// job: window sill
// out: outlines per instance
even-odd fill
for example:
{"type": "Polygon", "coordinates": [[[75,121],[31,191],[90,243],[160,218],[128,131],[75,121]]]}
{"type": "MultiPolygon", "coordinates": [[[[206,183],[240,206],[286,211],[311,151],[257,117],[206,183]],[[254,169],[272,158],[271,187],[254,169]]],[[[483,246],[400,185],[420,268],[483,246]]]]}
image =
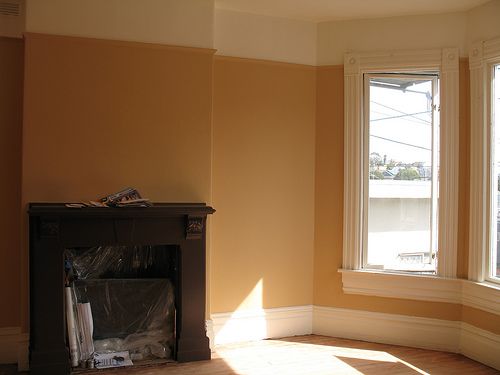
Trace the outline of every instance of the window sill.
{"type": "Polygon", "coordinates": [[[453,303],[460,304],[462,299],[461,284],[458,279],[450,279],[427,275],[387,273],[374,271],[338,269],[342,275],[343,291],[348,294],[354,294],[395,298],[430,301],[453,303]]]}
{"type": "Polygon", "coordinates": [[[500,285],[486,282],[479,283],[467,280],[446,278],[426,275],[413,275],[360,270],[352,270],[338,269],[342,275],[343,291],[348,294],[352,294],[406,299],[461,304],[492,313],[500,315],[500,285]]]}
{"type": "Polygon", "coordinates": [[[500,314],[500,285],[488,282],[475,282],[466,280],[462,280],[462,304],[468,306],[486,311],[495,314],[500,314]]]}

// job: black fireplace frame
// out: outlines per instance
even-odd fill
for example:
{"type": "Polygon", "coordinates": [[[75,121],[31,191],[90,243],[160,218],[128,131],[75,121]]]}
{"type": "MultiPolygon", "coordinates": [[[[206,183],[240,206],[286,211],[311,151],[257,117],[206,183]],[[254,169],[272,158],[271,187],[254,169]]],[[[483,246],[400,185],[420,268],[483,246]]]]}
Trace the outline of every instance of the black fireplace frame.
{"type": "Polygon", "coordinates": [[[216,211],[203,203],[158,203],[146,208],[67,208],[64,203],[29,203],[30,290],[30,369],[32,373],[49,374],[67,374],[71,371],[67,341],[64,302],[64,249],[75,247],[89,247],[107,245],[175,245],[179,247],[178,282],[176,293],[176,348],[175,359],[179,362],[193,361],[210,359],[210,349],[205,326],[206,286],[206,217],[216,211]]]}

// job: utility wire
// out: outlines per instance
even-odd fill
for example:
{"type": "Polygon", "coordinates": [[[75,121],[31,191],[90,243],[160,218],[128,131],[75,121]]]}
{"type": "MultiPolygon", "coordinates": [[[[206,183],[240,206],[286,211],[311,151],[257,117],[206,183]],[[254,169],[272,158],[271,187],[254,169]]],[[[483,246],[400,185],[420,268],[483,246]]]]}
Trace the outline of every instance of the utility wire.
{"type": "Polygon", "coordinates": [[[430,113],[432,111],[425,111],[423,112],[419,112],[407,114],[405,114],[394,116],[387,117],[370,120],[370,122],[380,121],[384,120],[400,118],[417,115],[422,114],[430,113]]]}
{"type": "Polygon", "coordinates": [[[431,149],[424,147],[407,143],[383,137],[370,134],[370,137],[372,137],[384,140],[391,142],[400,144],[412,147],[429,151],[433,151],[431,149]]]}
{"type": "Polygon", "coordinates": [[[392,107],[373,101],[369,101],[372,103],[378,105],[396,112],[402,114],[406,114],[413,118],[426,124],[430,125],[432,123],[429,121],[427,121],[412,114],[407,114],[409,113],[404,112],[392,107]]]}
{"type": "MultiPolygon", "coordinates": [[[[394,114],[390,114],[383,111],[383,109],[379,111],[372,108],[370,110],[370,116],[375,115],[387,116],[391,116],[394,114]]],[[[431,126],[431,123],[430,123],[419,121],[414,118],[408,118],[404,120],[413,123],[417,125],[422,125],[431,126]]]]}

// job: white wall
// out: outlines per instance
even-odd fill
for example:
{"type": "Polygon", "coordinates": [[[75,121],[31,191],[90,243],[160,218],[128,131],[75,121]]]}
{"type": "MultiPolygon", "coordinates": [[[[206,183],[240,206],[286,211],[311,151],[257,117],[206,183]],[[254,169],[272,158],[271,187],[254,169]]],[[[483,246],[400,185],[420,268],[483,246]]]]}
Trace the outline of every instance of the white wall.
{"type": "Polygon", "coordinates": [[[213,40],[214,4],[213,0],[64,0],[28,0],[26,20],[26,31],[31,32],[121,40],[134,41],[209,48],[213,48],[213,40]]]}
{"type": "Polygon", "coordinates": [[[319,23],[258,15],[214,8],[214,0],[27,0],[26,31],[54,34],[146,42],[218,49],[219,55],[270,60],[311,65],[342,65],[344,53],[349,50],[411,49],[428,48],[459,47],[462,57],[467,55],[468,47],[472,42],[500,36],[500,0],[493,0],[468,12],[358,20],[325,22],[319,23]]]}
{"type": "Polygon", "coordinates": [[[232,11],[216,9],[215,14],[215,46],[218,55],[261,59],[311,65],[316,65],[316,47],[317,23],[264,16],[232,11]]]}
{"type": "Polygon", "coordinates": [[[336,65],[343,64],[343,57],[345,52],[351,50],[365,51],[376,50],[407,49],[420,49],[454,47],[459,47],[461,55],[466,56],[466,36],[467,14],[466,12],[419,16],[409,16],[362,20],[324,22],[318,24],[318,38],[317,42],[318,56],[317,61],[319,65],[336,65]]]}
{"type": "Polygon", "coordinates": [[[468,12],[467,34],[468,46],[472,43],[478,41],[492,39],[500,36],[500,0],[493,0],[483,5],[475,8],[468,12]]]}

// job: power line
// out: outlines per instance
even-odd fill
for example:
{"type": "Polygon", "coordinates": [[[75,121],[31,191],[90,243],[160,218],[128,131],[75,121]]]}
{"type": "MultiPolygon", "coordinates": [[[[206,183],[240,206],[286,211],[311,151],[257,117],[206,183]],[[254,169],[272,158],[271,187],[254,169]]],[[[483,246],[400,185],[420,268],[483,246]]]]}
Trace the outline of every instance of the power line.
{"type": "Polygon", "coordinates": [[[395,143],[401,144],[407,146],[425,150],[429,151],[433,151],[431,149],[424,147],[407,143],[383,137],[370,134],[370,137],[372,137],[384,140],[395,143]]]}
{"type": "MultiPolygon", "coordinates": [[[[431,123],[430,123],[419,121],[414,118],[408,118],[404,120],[418,125],[422,125],[431,126],[431,123]]],[[[393,114],[389,114],[383,111],[383,109],[379,111],[372,108],[370,110],[370,117],[373,114],[384,116],[390,116],[393,114]]]]}
{"type": "MultiPolygon", "coordinates": [[[[402,114],[406,114],[408,113],[399,110],[395,108],[376,102],[372,100],[371,103],[378,105],[396,112],[402,114]]],[[[432,123],[429,121],[427,121],[418,117],[417,117],[412,114],[408,114],[411,117],[419,121],[429,125],[432,123]]]]}
{"type": "Polygon", "coordinates": [[[384,120],[400,118],[417,115],[422,114],[431,113],[431,111],[425,111],[423,112],[419,112],[407,114],[404,114],[400,115],[381,118],[370,120],[370,122],[380,121],[384,120]]]}

